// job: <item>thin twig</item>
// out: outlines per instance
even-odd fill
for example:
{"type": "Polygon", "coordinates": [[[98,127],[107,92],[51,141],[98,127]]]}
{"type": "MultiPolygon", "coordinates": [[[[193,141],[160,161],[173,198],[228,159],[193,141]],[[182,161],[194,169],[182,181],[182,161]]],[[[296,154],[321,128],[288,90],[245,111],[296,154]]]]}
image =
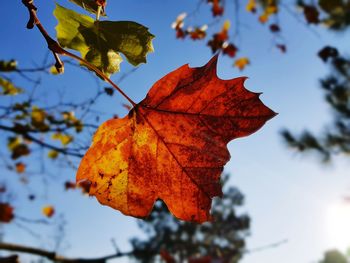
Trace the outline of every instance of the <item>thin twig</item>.
{"type": "Polygon", "coordinates": [[[245,250],[244,253],[244,254],[248,254],[257,252],[262,251],[273,248],[275,248],[287,243],[289,241],[286,239],[282,240],[281,241],[269,244],[263,246],[250,249],[245,250]]]}
{"type": "Polygon", "coordinates": [[[0,250],[14,251],[15,252],[26,253],[34,255],[37,255],[46,258],[55,262],[66,263],[103,263],[107,262],[107,260],[120,257],[127,256],[132,254],[132,252],[125,252],[127,253],[118,252],[114,254],[98,258],[84,259],[86,258],[66,258],[55,253],[57,252],[32,247],[9,243],[0,243],[0,250]]]}
{"type": "Polygon", "coordinates": [[[22,0],[22,2],[27,8],[29,12],[30,16],[29,23],[28,21],[27,28],[29,29],[33,28],[33,24],[38,28],[42,35],[45,39],[48,45],[48,47],[53,53],[56,60],[56,64],[55,65],[58,71],[63,71],[63,62],[60,60],[59,55],[64,55],[72,58],[87,66],[91,70],[93,71],[103,79],[111,85],[121,94],[134,106],[137,104],[127,96],[117,85],[100,70],[95,66],[89,62],[82,58],[64,49],[52,38],[49,35],[41,23],[36,13],[37,9],[34,5],[34,0],[22,0]]]}
{"type": "Polygon", "coordinates": [[[21,132],[17,129],[14,127],[10,127],[2,125],[0,125],[0,130],[2,130],[15,133],[16,134],[21,134],[24,138],[36,143],[37,144],[45,148],[51,149],[63,154],[64,155],[68,155],[81,158],[84,155],[79,153],[73,149],[65,148],[60,148],[50,144],[46,143],[39,139],[25,132],[21,132]]]}

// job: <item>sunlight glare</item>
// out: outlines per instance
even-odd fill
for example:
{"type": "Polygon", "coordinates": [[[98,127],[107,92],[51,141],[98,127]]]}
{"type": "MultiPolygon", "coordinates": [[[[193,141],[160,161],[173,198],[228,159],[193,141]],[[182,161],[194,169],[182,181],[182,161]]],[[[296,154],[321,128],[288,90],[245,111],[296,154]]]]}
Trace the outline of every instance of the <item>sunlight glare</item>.
{"type": "Polygon", "coordinates": [[[350,247],[350,203],[341,202],[331,205],[327,212],[327,230],[331,245],[338,249],[344,250],[350,247]]]}

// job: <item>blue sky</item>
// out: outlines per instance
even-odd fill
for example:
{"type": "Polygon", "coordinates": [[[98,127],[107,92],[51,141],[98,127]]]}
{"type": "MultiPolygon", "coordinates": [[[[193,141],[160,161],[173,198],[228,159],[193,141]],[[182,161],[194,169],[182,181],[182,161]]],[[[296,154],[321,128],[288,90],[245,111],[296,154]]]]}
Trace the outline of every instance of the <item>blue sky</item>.
{"type": "MultiPolygon", "coordinates": [[[[321,28],[309,28],[282,10],[280,20],[282,31],[288,50],[287,54],[282,54],[275,48],[267,27],[260,25],[254,16],[243,11],[240,18],[241,31],[236,41],[241,51],[239,55],[249,57],[252,63],[243,73],[232,67],[232,60],[221,56],[218,63],[219,77],[226,79],[244,75],[250,77],[245,86],[252,91],[263,92],[262,101],[279,114],[256,133],[246,138],[238,139],[228,144],[232,160],[224,167],[231,175],[229,183],[239,187],[246,197],[246,204],[240,210],[249,214],[252,219],[251,235],[248,239],[248,250],[287,239],[287,243],[279,247],[244,255],[243,263],[267,262],[272,263],[316,262],[325,250],[337,247],[344,250],[350,245],[350,227],[343,223],[344,218],[350,220],[350,208],[343,201],[342,197],[350,192],[350,182],[347,171],[349,160],[339,159],[332,165],[321,165],[314,156],[302,156],[287,150],[278,132],[286,127],[296,132],[308,129],[316,132],[324,130],[324,124],[331,119],[331,112],[323,100],[323,96],[317,81],[328,72],[327,68],[315,54],[327,44],[337,47],[341,51],[347,52],[350,35],[330,33],[321,28]]],[[[119,86],[135,101],[140,101],[154,82],[169,72],[186,63],[195,66],[202,66],[213,56],[203,42],[178,41],[170,26],[180,12],[194,10],[197,1],[139,0],[124,2],[110,0],[107,12],[111,20],[134,20],[148,27],[155,36],[154,43],[155,52],[148,56],[148,63],[143,65],[119,86]]],[[[56,179],[49,179],[49,187],[43,187],[42,198],[33,204],[21,205],[21,192],[17,199],[19,212],[33,218],[40,216],[40,207],[47,203],[53,204],[65,217],[68,222],[65,239],[71,245],[61,252],[67,255],[91,257],[113,253],[113,248],[110,241],[113,237],[121,249],[127,250],[129,237],[142,235],[134,219],[124,216],[108,207],[102,207],[94,198],[87,198],[76,192],[65,193],[60,185],[55,184],[56,179]]],[[[3,14],[3,22],[0,31],[2,37],[0,53],[0,59],[17,59],[22,67],[30,67],[41,62],[46,54],[46,44],[37,30],[26,30],[27,12],[20,1],[7,1],[3,14]]],[[[48,102],[54,100],[58,92],[63,90],[67,100],[80,99],[95,93],[96,79],[93,75],[67,65],[65,74],[61,76],[44,75],[38,94],[48,102]]],[[[101,123],[115,113],[121,116],[127,112],[120,104],[126,101],[119,95],[103,98],[98,105],[99,111],[108,113],[101,115],[101,123]]],[[[39,245],[49,248],[53,244],[36,240],[16,226],[5,227],[5,240],[30,245],[39,245]]],[[[51,35],[55,35],[54,1],[36,0],[41,20],[51,35]]],[[[75,170],[49,165],[49,171],[57,177],[74,180],[75,170]]],[[[210,12],[204,5],[198,15],[192,19],[202,25],[210,18],[210,12]]],[[[42,179],[33,177],[32,187],[40,187],[42,179]]],[[[48,229],[43,235],[48,241],[52,236],[52,230],[48,229]]],[[[67,0],[56,1],[67,7],[74,7],[67,0]]],[[[124,62],[122,66],[122,73],[131,68],[124,62]]],[[[28,85],[24,80],[17,79],[19,84],[28,85]]],[[[228,17],[233,17],[233,10],[229,8],[228,17]]],[[[10,173],[1,172],[7,177],[10,173]]],[[[233,22],[232,29],[236,26],[233,22]]]]}

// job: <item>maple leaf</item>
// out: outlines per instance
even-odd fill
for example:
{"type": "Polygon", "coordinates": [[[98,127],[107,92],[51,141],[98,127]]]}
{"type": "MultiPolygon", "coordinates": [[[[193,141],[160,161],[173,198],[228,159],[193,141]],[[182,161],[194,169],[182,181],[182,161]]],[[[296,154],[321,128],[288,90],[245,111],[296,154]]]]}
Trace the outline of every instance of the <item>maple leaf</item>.
{"type": "Polygon", "coordinates": [[[259,94],[248,91],[244,87],[245,77],[228,80],[218,79],[216,72],[217,56],[214,56],[204,67],[192,68],[185,65],[170,73],[155,83],[145,98],[130,111],[128,115],[121,119],[112,119],[101,125],[94,136],[92,145],[81,161],[76,178],[77,182],[90,182],[89,195],[95,195],[100,203],[119,210],[124,214],[142,218],[148,215],[157,199],[162,199],[166,204],[173,215],[182,220],[201,222],[211,220],[209,211],[213,197],[222,195],[220,177],[224,166],[230,158],[227,145],[232,139],[248,135],[258,130],[269,119],[276,114],[260,101],[259,94]]]}
{"type": "Polygon", "coordinates": [[[130,21],[96,21],[92,18],[88,16],[79,14],[72,10],[67,9],[57,4],[54,13],[58,21],[56,28],[58,42],[63,47],[79,51],[82,57],[95,66],[108,76],[119,71],[120,64],[122,60],[120,53],[124,54],[128,62],[135,67],[141,63],[146,63],[146,57],[148,53],[153,52],[153,48],[152,39],[155,37],[143,25],[130,21]]]}

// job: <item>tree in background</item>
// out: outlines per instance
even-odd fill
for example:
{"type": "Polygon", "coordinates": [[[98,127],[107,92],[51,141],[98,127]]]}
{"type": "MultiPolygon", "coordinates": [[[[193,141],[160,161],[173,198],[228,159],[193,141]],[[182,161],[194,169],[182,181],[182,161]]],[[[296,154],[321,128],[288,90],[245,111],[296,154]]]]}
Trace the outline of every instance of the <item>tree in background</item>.
{"type": "MultiPolygon", "coordinates": [[[[148,237],[145,241],[134,238],[132,242],[134,249],[134,256],[138,261],[146,263],[155,261],[155,258],[160,257],[167,262],[184,262],[187,260],[192,263],[199,262],[238,262],[245,251],[245,237],[249,234],[250,218],[246,215],[238,215],[236,209],[243,205],[244,197],[237,188],[231,187],[225,188],[223,198],[219,198],[214,200],[212,211],[212,222],[199,225],[175,219],[169,212],[163,202],[158,202],[149,218],[143,221],[139,221],[139,226],[147,233],[148,237]]],[[[227,182],[228,176],[223,176],[223,185],[227,182]]]]}
{"type": "Polygon", "coordinates": [[[326,47],[319,52],[319,56],[330,65],[331,73],[320,81],[321,87],[325,94],[325,101],[330,107],[333,113],[333,122],[328,126],[326,131],[322,134],[317,136],[308,131],[303,132],[302,134],[297,136],[286,130],[282,131],[282,134],[289,146],[301,152],[312,151],[320,153],[324,161],[328,161],[333,157],[340,154],[347,155],[350,153],[350,60],[344,56],[341,56],[335,48],[331,47],[326,47]]]}
{"type": "MultiPolygon", "coordinates": [[[[151,262],[155,262],[161,259],[168,263],[183,262],[187,261],[192,263],[207,262],[238,262],[246,251],[245,244],[245,239],[249,233],[250,219],[246,214],[238,215],[236,210],[243,205],[244,197],[236,187],[228,187],[224,189],[223,198],[215,199],[212,213],[213,221],[201,225],[178,220],[171,215],[163,202],[158,202],[150,216],[144,220],[139,220],[139,227],[149,236],[145,241],[135,236],[131,241],[133,249],[128,252],[122,252],[118,251],[114,254],[99,258],[91,259],[78,258],[74,259],[62,257],[53,251],[48,251],[20,245],[4,243],[0,243],[0,250],[9,250],[15,253],[29,253],[33,255],[37,255],[58,262],[74,262],[78,263],[87,262],[105,262],[110,258],[127,257],[144,263],[151,262]]],[[[16,262],[17,258],[16,254],[3,258],[9,262],[16,262]]],[[[223,178],[223,185],[227,182],[228,177],[226,174],[223,178]]]]}
{"type": "Polygon", "coordinates": [[[336,250],[330,250],[326,252],[325,251],[324,258],[318,263],[348,263],[349,261],[349,257],[341,253],[340,251],[336,250]]]}

